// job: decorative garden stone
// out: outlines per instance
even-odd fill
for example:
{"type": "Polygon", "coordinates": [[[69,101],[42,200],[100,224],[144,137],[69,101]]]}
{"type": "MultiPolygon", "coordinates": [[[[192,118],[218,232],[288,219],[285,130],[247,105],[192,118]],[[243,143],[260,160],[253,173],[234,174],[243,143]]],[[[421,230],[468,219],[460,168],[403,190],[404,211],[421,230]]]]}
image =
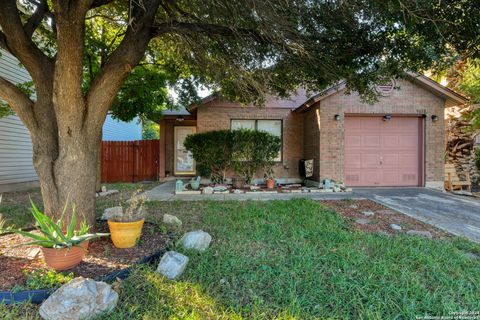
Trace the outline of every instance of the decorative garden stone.
{"type": "Polygon", "coordinates": [[[201,230],[199,230],[195,231],[189,232],[184,235],[181,240],[180,240],[183,247],[187,249],[191,249],[201,251],[205,251],[209,246],[212,239],[212,237],[207,233],[201,230]]]}
{"type": "Polygon", "coordinates": [[[427,238],[432,239],[432,234],[428,231],[410,230],[406,232],[407,234],[417,236],[421,236],[427,238]]]}
{"type": "Polygon", "coordinates": [[[204,195],[205,194],[213,194],[214,190],[212,187],[206,186],[208,187],[204,187],[202,191],[204,195]]]}
{"type": "Polygon", "coordinates": [[[390,224],[390,228],[397,231],[402,230],[402,227],[396,224],[390,224]]]}
{"type": "Polygon", "coordinates": [[[188,257],[180,253],[173,251],[167,251],[162,257],[157,268],[157,272],[165,276],[171,280],[177,279],[184,271],[188,263],[189,259],[188,257]]]}
{"type": "Polygon", "coordinates": [[[101,218],[103,220],[110,220],[115,217],[120,216],[123,214],[123,208],[120,206],[115,206],[117,207],[106,208],[101,218]]]}
{"type": "Polygon", "coordinates": [[[168,214],[164,214],[163,217],[163,221],[165,224],[177,227],[179,227],[182,225],[182,221],[180,219],[173,215],[168,214]]]}
{"type": "Polygon", "coordinates": [[[61,287],[50,296],[40,307],[39,312],[42,318],[46,320],[70,320],[91,319],[103,313],[111,311],[116,305],[118,301],[118,294],[114,291],[110,285],[104,282],[99,282],[81,277],[77,277],[61,287]]]}
{"type": "Polygon", "coordinates": [[[374,214],[374,212],[370,211],[362,211],[361,213],[365,216],[373,216],[374,214]]]}
{"type": "Polygon", "coordinates": [[[107,187],[106,186],[102,186],[101,188],[101,192],[107,192],[107,187]]]}

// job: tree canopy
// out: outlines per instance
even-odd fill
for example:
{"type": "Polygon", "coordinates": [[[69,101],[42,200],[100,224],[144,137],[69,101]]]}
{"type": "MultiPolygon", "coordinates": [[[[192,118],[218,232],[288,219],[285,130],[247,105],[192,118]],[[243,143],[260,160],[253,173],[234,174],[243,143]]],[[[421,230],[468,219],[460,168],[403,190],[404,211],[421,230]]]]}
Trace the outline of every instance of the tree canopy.
{"type": "Polygon", "coordinates": [[[267,93],[286,95],[300,85],[315,93],[343,79],[349,90],[356,90],[366,98],[375,98],[374,85],[396,76],[403,76],[404,69],[417,70],[443,68],[458,57],[475,59],[479,57],[480,9],[476,0],[447,1],[429,0],[339,0],[244,0],[240,1],[222,0],[3,0],[0,9],[0,47],[12,53],[26,69],[32,78],[36,99],[0,76],[0,95],[22,120],[32,136],[35,169],[39,176],[46,212],[59,215],[68,199],[75,202],[80,213],[87,215],[93,223],[96,162],[102,126],[108,111],[112,109],[123,120],[135,114],[150,116],[158,111],[158,106],[170,104],[165,87],[173,84],[180,90],[179,101],[183,104],[199,100],[195,89],[199,84],[210,86],[224,97],[244,103],[262,104],[267,93]]]}

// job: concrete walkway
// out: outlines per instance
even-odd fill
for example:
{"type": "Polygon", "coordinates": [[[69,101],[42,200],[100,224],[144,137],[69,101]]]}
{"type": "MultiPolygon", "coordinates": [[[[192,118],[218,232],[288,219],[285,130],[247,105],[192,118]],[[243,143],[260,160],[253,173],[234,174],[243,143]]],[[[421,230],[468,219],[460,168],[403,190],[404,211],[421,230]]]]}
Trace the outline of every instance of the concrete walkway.
{"type": "Polygon", "coordinates": [[[449,193],[422,188],[371,188],[369,189],[355,189],[354,192],[357,196],[368,198],[390,208],[424,222],[435,226],[452,234],[466,237],[475,242],[480,243],[480,199],[463,196],[454,195],[449,193]]]}
{"type": "Polygon", "coordinates": [[[297,198],[310,198],[315,200],[370,199],[392,209],[444,230],[452,234],[466,237],[472,241],[480,243],[480,199],[454,195],[448,193],[422,188],[364,188],[354,189],[353,193],[308,193],[274,194],[223,194],[201,195],[174,195],[175,181],[169,181],[144,193],[147,199],[151,201],[190,201],[213,200],[221,201],[228,200],[287,200],[297,198]]]}

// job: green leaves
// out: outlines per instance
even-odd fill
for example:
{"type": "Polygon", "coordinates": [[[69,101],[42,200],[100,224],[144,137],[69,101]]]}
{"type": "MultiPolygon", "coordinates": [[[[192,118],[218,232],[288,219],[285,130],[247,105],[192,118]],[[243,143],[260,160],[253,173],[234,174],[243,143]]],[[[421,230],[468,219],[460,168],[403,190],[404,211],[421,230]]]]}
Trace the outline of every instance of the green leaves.
{"type": "Polygon", "coordinates": [[[66,205],[60,219],[56,223],[49,217],[38,209],[31,200],[32,208],[32,213],[38,226],[39,234],[35,232],[29,232],[18,229],[7,229],[7,230],[35,240],[31,242],[20,244],[21,245],[37,245],[49,248],[62,248],[76,246],[85,241],[100,237],[110,235],[107,233],[88,233],[89,227],[86,222],[86,220],[81,221],[79,230],[76,229],[77,221],[75,206],[72,206],[72,212],[71,217],[67,226],[64,226],[65,216],[68,206],[66,205]],[[66,229],[66,233],[64,233],[63,229],[66,229]]]}
{"type": "Polygon", "coordinates": [[[270,173],[276,157],[277,157],[281,147],[281,139],[273,135],[263,131],[241,130],[217,130],[187,136],[184,143],[185,147],[191,152],[197,164],[197,169],[200,175],[209,176],[212,181],[220,183],[224,182],[226,170],[233,167],[237,173],[245,177],[248,182],[252,179],[257,171],[265,168],[270,173]]]}

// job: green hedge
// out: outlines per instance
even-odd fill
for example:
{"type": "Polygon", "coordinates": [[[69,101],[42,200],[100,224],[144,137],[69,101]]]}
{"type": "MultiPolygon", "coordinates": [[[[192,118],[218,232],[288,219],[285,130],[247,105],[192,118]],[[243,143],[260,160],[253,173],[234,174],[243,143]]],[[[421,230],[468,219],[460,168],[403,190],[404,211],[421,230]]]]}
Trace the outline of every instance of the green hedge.
{"type": "Polygon", "coordinates": [[[187,136],[184,143],[186,149],[192,153],[197,165],[197,172],[202,176],[210,177],[213,182],[220,183],[225,181],[226,171],[231,168],[235,170],[236,173],[245,178],[247,182],[251,182],[257,171],[262,169],[266,171],[266,175],[270,176],[273,174],[272,169],[281,148],[281,139],[269,133],[261,131],[246,130],[245,129],[232,131],[228,130],[220,130],[194,134],[187,136]]]}

